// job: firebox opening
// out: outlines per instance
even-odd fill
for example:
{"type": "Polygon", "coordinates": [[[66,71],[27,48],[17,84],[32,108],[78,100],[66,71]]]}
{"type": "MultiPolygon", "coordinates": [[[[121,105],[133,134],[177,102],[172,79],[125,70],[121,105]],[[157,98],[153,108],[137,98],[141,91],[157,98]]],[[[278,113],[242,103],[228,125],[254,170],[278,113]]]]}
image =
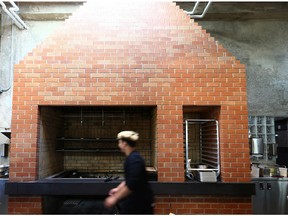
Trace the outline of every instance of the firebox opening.
{"type": "Polygon", "coordinates": [[[185,135],[184,134],[185,157],[185,174],[187,180],[198,180],[202,182],[209,181],[214,182],[220,179],[220,154],[219,145],[220,147],[219,138],[219,126],[218,122],[220,114],[220,106],[183,106],[184,125],[185,135]]]}
{"type": "Polygon", "coordinates": [[[123,130],[134,130],[140,134],[140,138],[137,144],[137,149],[145,160],[148,169],[156,169],[156,153],[155,155],[156,143],[155,127],[156,125],[156,107],[152,106],[56,106],[39,106],[40,116],[39,157],[39,179],[64,171],[69,170],[76,170],[79,172],[91,174],[117,174],[120,178],[123,173],[123,167],[124,155],[119,151],[116,139],[117,133],[123,130]]]}

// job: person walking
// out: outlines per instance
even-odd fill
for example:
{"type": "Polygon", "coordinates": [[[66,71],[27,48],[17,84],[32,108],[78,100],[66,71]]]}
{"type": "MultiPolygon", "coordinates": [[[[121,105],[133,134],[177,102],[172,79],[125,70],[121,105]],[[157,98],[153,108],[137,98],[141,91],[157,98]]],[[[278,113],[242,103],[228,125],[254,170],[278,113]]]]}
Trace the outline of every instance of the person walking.
{"type": "Polygon", "coordinates": [[[116,187],[110,190],[108,196],[104,202],[105,207],[110,208],[117,204],[119,208],[119,214],[153,214],[153,205],[154,197],[147,178],[146,168],[144,159],[141,156],[136,150],[136,143],[139,138],[139,134],[133,131],[123,131],[117,134],[118,146],[121,151],[125,154],[126,158],[124,165],[124,174],[125,180],[116,187]]]}

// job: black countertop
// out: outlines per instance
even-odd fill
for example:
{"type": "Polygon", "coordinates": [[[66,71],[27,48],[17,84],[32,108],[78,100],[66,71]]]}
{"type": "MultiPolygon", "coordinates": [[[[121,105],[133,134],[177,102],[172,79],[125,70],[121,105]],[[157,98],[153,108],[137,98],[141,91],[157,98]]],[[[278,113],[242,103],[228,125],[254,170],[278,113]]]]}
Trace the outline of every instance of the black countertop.
{"type": "MultiPolygon", "coordinates": [[[[117,186],[121,181],[117,180],[109,182],[104,182],[103,180],[91,179],[66,179],[48,180],[41,180],[29,182],[6,182],[5,193],[9,195],[107,195],[110,189],[117,186]]],[[[180,182],[157,182],[151,181],[150,183],[155,195],[218,195],[241,196],[250,196],[255,194],[255,185],[253,182],[243,183],[225,183],[221,182],[213,183],[202,183],[194,181],[180,182]]]]}

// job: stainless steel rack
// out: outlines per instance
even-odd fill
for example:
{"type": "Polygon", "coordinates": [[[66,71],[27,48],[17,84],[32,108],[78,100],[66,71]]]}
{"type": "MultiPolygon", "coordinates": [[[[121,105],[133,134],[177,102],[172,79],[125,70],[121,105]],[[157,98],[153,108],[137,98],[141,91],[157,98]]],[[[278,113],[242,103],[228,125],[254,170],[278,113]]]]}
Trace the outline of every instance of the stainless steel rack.
{"type": "Polygon", "coordinates": [[[185,122],[185,137],[186,171],[186,176],[192,171],[215,171],[219,177],[220,173],[220,162],[219,139],[219,130],[218,121],[213,119],[186,119],[185,122]],[[199,128],[199,159],[198,163],[201,164],[207,165],[206,169],[195,168],[191,168],[188,159],[189,161],[189,125],[191,128],[191,125],[197,125],[199,128]]]}

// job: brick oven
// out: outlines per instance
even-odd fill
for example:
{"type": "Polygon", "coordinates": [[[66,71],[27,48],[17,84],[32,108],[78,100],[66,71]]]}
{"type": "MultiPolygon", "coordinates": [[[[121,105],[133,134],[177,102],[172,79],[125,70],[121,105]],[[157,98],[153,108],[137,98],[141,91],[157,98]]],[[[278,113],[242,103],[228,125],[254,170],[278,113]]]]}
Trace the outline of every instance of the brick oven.
{"type": "Polygon", "coordinates": [[[104,2],[91,0],[86,3],[68,19],[50,36],[29,53],[19,64],[15,65],[11,152],[9,181],[6,185],[6,192],[9,196],[9,214],[46,213],[47,200],[55,200],[62,196],[104,196],[118,181],[104,182],[95,179],[53,180],[46,178],[61,171],[75,169],[85,172],[108,171],[121,172],[123,157],[115,148],[114,138],[119,131],[125,129],[137,130],[140,134],[139,148],[148,165],[157,170],[157,181],[151,182],[156,198],[156,214],[166,214],[170,212],[177,214],[252,214],[251,196],[254,192],[254,186],[250,181],[250,171],[245,67],[174,3],[165,1],[137,1],[133,4],[120,1],[104,2]],[[203,183],[185,180],[185,168],[184,121],[189,118],[214,119],[219,122],[220,164],[221,169],[218,183],[203,183]]]}

